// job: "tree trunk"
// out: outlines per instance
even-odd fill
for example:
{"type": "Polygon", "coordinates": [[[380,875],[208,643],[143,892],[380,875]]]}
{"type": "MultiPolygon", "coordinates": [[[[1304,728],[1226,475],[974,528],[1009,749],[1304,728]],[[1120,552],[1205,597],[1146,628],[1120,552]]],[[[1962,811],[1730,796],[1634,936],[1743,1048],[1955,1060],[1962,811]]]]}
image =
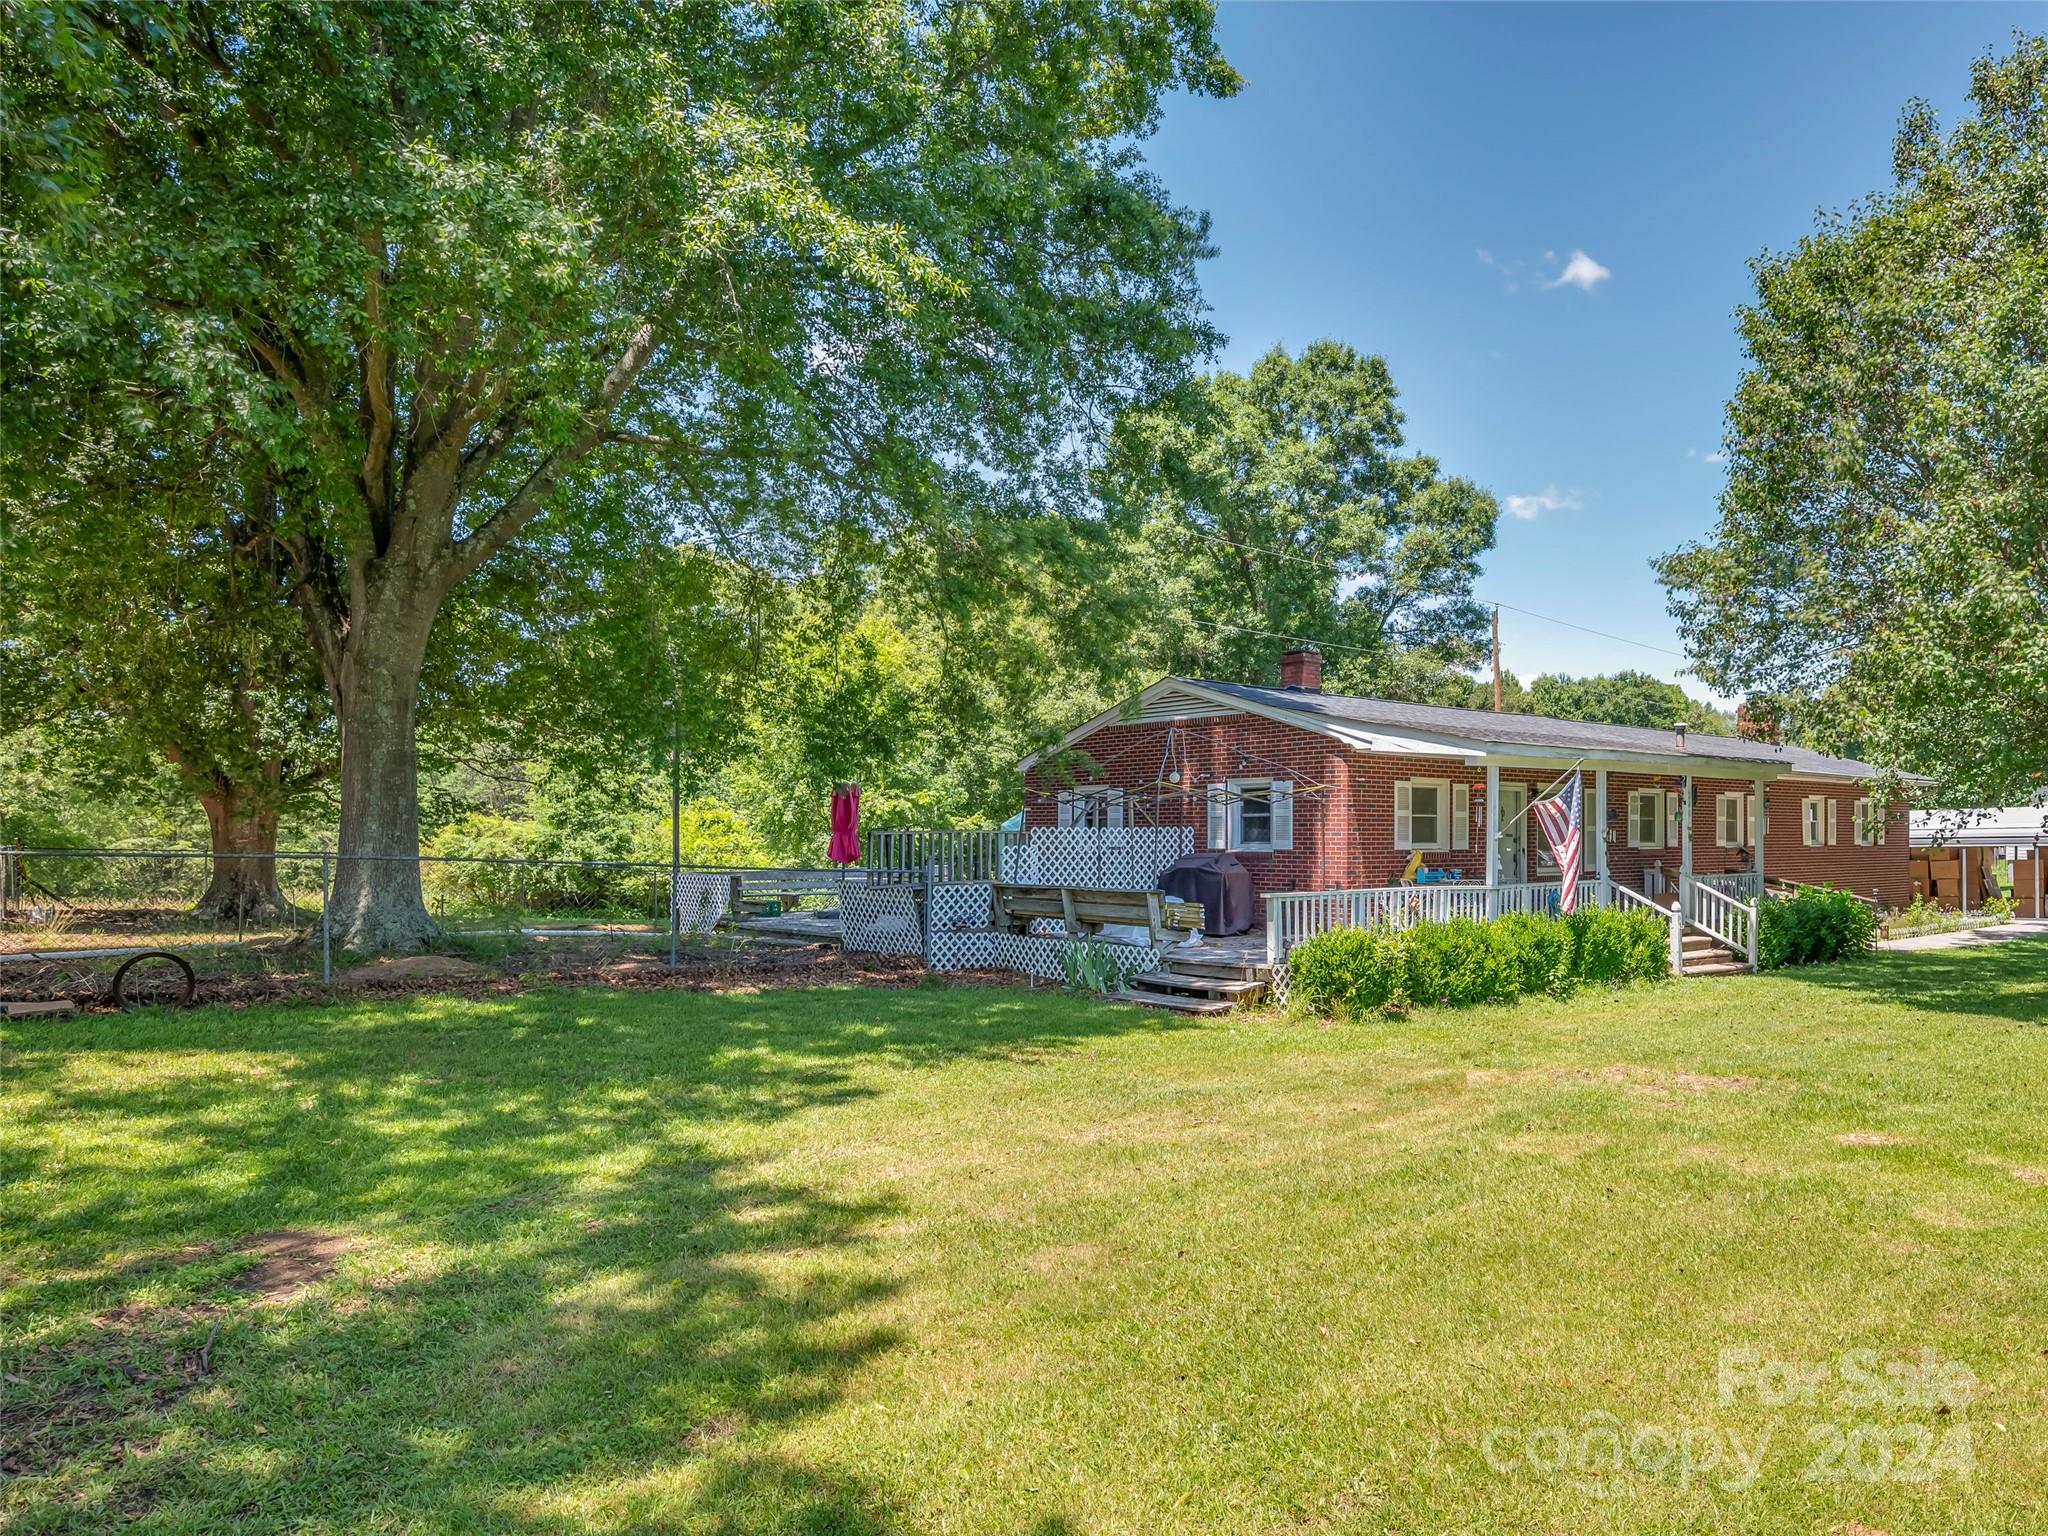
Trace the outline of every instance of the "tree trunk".
{"type": "Polygon", "coordinates": [[[273,800],[244,786],[234,786],[200,795],[209,821],[213,858],[210,884],[194,908],[195,915],[222,922],[265,922],[290,915],[292,909],[279,890],[275,859],[278,817],[273,800]]]}
{"type": "Polygon", "coordinates": [[[427,640],[440,594],[413,589],[390,593],[386,601],[373,599],[357,612],[340,649],[338,675],[332,679],[341,742],[340,829],[331,900],[334,942],[358,953],[417,950],[438,932],[423,903],[418,857],[419,831],[416,738],[418,696],[427,640]]]}

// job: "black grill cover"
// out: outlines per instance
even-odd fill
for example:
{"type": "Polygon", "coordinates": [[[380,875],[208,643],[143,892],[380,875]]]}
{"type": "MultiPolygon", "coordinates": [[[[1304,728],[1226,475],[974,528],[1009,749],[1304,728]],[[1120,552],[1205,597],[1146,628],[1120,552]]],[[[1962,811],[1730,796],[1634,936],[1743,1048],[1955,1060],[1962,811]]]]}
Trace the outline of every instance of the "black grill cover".
{"type": "Polygon", "coordinates": [[[1195,852],[1181,858],[1159,875],[1159,890],[1178,899],[1200,903],[1204,911],[1203,931],[1205,935],[1223,935],[1247,932],[1253,926],[1256,909],[1253,886],[1249,873],[1235,856],[1227,852],[1195,852]]]}

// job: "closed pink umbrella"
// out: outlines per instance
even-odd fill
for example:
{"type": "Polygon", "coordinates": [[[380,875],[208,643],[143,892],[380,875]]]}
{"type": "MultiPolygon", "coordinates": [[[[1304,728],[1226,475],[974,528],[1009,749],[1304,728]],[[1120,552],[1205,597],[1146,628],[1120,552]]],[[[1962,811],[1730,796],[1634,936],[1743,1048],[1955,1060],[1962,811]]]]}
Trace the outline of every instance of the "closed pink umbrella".
{"type": "Polygon", "coordinates": [[[860,793],[858,784],[836,785],[832,792],[830,806],[831,833],[828,854],[829,861],[839,864],[854,864],[860,860],[860,847],[858,831],[858,816],[860,793]]]}

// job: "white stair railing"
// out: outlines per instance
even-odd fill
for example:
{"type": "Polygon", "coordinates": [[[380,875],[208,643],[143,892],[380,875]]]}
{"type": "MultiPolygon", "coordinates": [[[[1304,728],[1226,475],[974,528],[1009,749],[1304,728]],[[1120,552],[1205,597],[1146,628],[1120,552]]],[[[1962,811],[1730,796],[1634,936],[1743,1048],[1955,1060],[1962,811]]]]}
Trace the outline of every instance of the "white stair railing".
{"type": "Polygon", "coordinates": [[[1744,902],[1724,888],[1721,882],[1731,879],[1747,880],[1747,876],[1725,877],[1689,877],[1682,877],[1680,915],[1683,923],[1709,935],[1733,953],[1741,956],[1751,971],[1757,970],[1758,901],[1744,902]]]}

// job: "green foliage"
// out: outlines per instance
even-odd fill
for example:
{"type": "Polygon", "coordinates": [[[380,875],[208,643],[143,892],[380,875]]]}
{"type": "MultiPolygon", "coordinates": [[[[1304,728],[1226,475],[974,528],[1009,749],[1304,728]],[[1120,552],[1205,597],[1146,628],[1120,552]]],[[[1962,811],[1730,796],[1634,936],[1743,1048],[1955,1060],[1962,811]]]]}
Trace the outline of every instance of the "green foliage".
{"type": "Polygon", "coordinates": [[[1880,918],[1872,907],[1845,890],[1802,886],[1790,897],[1764,898],[1759,907],[1758,962],[1760,969],[1838,961],[1871,947],[1877,933],[1880,918]]]}
{"type": "Polygon", "coordinates": [[[1580,983],[1659,979],[1668,973],[1667,926],[1649,913],[1595,907],[1560,918],[1515,913],[1487,923],[1468,919],[1419,923],[1399,931],[1382,928],[1340,928],[1316,934],[1288,952],[1291,995],[1313,1011],[1354,1015],[1378,1010],[1401,1011],[1412,1005],[1459,1007],[1546,994],[1564,996],[1580,983]]]}
{"type": "Polygon", "coordinates": [[[1316,1011],[1360,1013],[1383,1009],[1399,1011],[1409,1004],[1404,936],[1382,927],[1332,929],[1312,936],[1289,951],[1287,961],[1291,998],[1316,1011]]]}
{"type": "Polygon", "coordinates": [[[1146,628],[1167,671],[1272,682],[1284,634],[1324,642],[1327,686],[1418,697],[1478,657],[1486,616],[1470,595],[1482,555],[1493,546],[1498,509],[1492,496],[1465,479],[1445,477],[1426,455],[1402,454],[1402,417],[1385,360],[1325,339],[1292,356],[1277,346],[1243,375],[1218,370],[1161,405],[1141,405],[1120,416],[1102,485],[1106,508],[1131,537],[1128,555],[1146,628]]]}
{"type": "Polygon", "coordinates": [[[1738,318],[1749,365],[1727,410],[1728,479],[1714,538],[1667,555],[1658,568],[1704,679],[1721,690],[1782,696],[1805,742],[1935,776],[1952,804],[2020,804],[2048,779],[2048,458],[2039,449],[2048,378],[2048,234],[2039,191],[2048,162],[2048,39],[2019,37],[2008,54],[1976,61],[1969,95],[1974,111],[1945,135],[1925,102],[1909,104],[1894,146],[1895,186],[1823,221],[1796,249],[1755,262],[1756,299],[1738,318]]]}
{"type": "Polygon", "coordinates": [[[1574,912],[1564,919],[1573,934],[1573,975],[1578,981],[1611,982],[1659,977],[1668,973],[1668,923],[1645,911],[1615,907],[1589,907],[1574,912]]]}
{"type": "Polygon", "coordinates": [[[1073,990],[1105,993],[1121,990],[1131,970],[1130,960],[1117,947],[1098,938],[1088,937],[1064,944],[1059,949],[1058,956],[1068,987],[1073,990]]]}
{"type": "MultiPolygon", "coordinates": [[[[430,639],[500,554],[521,547],[562,573],[603,558],[621,506],[659,542],[692,542],[748,569],[861,583],[913,546],[952,552],[990,525],[1081,512],[1105,411],[1171,391],[1214,343],[1194,280],[1208,230],[1145,170],[1140,147],[1169,91],[1228,96],[1239,82],[1216,48],[1210,7],[1185,0],[1033,0],[994,8],[886,0],[766,6],[383,0],[305,4],[52,1],[10,8],[0,39],[0,185],[8,207],[7,438],[53,434],[112,395],[133,407],[124,460],[205,444],[273,494],[246,500],[240,540],[281,561],[350,748],[340,762],[341,849],[404,856],[416,845],[414,712],[430,639]]],[[[353,939],[415,944],[431,930],[399,862],[340,894],[353,939]]],[[[1001,562],[952,561],[953,591],[1002,589],[1001,562]]],[[[693,685],[720,669],[685,640],[679,654],[693,685]]],[[[59,553],[89,568],[96,545],[81,536],[59,553]]],[[[517,648],[519,627],[490,623],[477,633],[517,648]]],[[[503,657],[487,651],[462,663],[488,675],[503,657]]]]}
{"type": "MultiPolygon", "coordinates": [[[[480,862],[425,865],[423,876],[428,902],[454,907],[559,910],[614,906],[643,909],[664,884],[671,848],[667,811],[598,804],[596,796],[562,799],[541,796],[518,818],[485,811],[469,813],[435,832],[423,851],[437,858],[473,860],[591,861],[582,865],[480,862]],[[662,869],[606,869],[602,863],[661,864],[662,869]]],[[[714,800],[685,802],[680,819],[683,865],[723,866],[763,863],[761,846],[732,808],[714,800]]]]}

